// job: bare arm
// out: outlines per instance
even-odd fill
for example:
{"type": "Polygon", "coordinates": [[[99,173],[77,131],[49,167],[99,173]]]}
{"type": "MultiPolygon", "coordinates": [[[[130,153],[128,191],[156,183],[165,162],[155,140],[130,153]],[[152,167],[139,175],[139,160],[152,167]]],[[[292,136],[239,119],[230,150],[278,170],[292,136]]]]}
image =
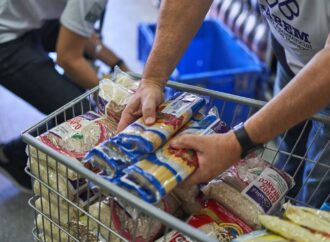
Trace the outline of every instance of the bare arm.
{"type": "Polygon", "coordinates": [[[170,75],[179,61],[189,43],[201,25],[206,14],[212,2],[211,0],[164,0],[162,2],[160,15],[158,21],[155,40],[143,74],[143,80],[150,80],[154,82],[156,81],[160,84],[164,85],[170,75]]]}
{"type": "Polygon", "coordinates": [[[264,143],[298,123],[311,116],[329,104],[330,104],[330,70],[329,66],[330,62],[330,35],[329,35],[324,49],[320,50],[312,59],[287,86],[262,109],[248,120],[245,125],[246,129],[254,143],[264,143]]]}

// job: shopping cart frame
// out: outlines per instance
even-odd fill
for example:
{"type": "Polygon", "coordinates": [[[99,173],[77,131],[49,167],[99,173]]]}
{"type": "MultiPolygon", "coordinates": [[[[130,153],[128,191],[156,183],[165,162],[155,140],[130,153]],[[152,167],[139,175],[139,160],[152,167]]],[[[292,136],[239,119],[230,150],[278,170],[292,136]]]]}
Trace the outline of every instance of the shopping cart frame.
{"type": "MultiPolygon", "coordinates": [[[[90,98],[98,91],[98,87],[96,87],[81,96],[68,103],[45,118],[30,128],[23,132],[22,137],[25,142],[30,146],[35,147],[37,150],[46,154],[60,163],[79,174],[100,187],[100,188],[125,201],[129,204],[135,207],[141,212],[153,218],[162,222],[162,224],[166,225],[166,232],[171,228],[177,230],[195,240],[200,241],[214,241],[216,240],[206,237],[204,233],[196,229],[194,229],[177,218],[160,210],[152,205],[147,203],[119,187],[105,180],[100,176],[82,166],[78,166],[72,159],[59,153],[43,143],[31,134],[40,127],[46,125],[49,121],[53,119],[58,115],[73,107],[86,98],[90,98]]],[[[211,90],[195,86],[169,81],[167,85],[168,87],[180,90],[223,100],[223,101],[234,102],[238,104],[247,105],[250,107],[249,117],[254,111],[254,109],[258,109],[265,105],[265,102],[211,90]]],[[[30,206],[35,210],[36,214],[41,214],[53,224],[52,218],[36,208],[34,202],[37,197],[32,197],[29,202],[30,206]]],[[[317,114],[312,117],[312,119],[330,124],[330,118],[324,115],[317,114]]],[[[59,196],[63,196],[62,195],[42,181],[34,174],[33,174],[27,169],[32,178],[38,181],[59,196]]],[[[36,240],[43,241],[37,234],[37,228],[32,231],[36,240]]],[[[88,213],[72,202],[72,205],[82,213],[88,213]]],[[[72,240],[79,241],[74,237],[69,234],[72,240]]],[[[273,152],[281,152],[278,150],[274,149],[273,152]]],[[[60,228],[62,226],[56,225],[60,228]]],[[[124,240],[124,238],[118,235],[120,237],[124,240]]]]}

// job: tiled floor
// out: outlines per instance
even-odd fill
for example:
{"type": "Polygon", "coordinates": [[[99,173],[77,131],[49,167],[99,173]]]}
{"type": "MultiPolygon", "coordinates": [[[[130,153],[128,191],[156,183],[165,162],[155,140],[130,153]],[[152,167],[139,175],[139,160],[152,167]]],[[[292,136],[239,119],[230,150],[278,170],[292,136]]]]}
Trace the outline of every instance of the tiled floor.
{"type": "MultiPolygon", "coordinates": [[[[137,39],[137,24],[140,22],[154,22],[157,17],[157,11],[152,4],[152,0],[109,0],[108,9],[104,26],[104,42],[115,50],[119,55],[123,57],[132,70],[136,72],[141,72],[142,66],[136,61],[137,53],[136,41],[137,39]]],[[[33,225],[33,214],[27,203],[30,195],[24,194],[17,190],[10,181],[0,174],[0,242],[27,242],[33,240],[31,233],[33,225]]],[[[18,136],[21,131],[35,123],[44,116],[21,100],[17,98],[0,86],[0,143],[6,142],[18,136]]]]}

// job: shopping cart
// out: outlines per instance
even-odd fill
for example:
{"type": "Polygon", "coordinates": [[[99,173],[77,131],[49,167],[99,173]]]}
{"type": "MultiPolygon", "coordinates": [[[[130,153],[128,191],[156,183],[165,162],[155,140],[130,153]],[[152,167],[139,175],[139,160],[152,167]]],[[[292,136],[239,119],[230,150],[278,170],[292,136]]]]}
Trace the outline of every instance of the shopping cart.
{"type": "MultiPolygon", "coordinates": [[[[35,217],[35,227],[32,232],[36,241],[103,241],[94,237],[99,237],[106,241],[146,241],[145,237],[151,239],[154,226],[163,226],[163,231],[165,235],[171,230],[176,230],[195,241],[215,241],[198,230],[193,228],[177,218],[147,203],[128,192],[105,180],[68,157],[61,154],[39,141],[36,137],[60,122],[60,118],[65,120],[69,113],[74,116],[96,108],[98,87],[96,87],[56,111],[23,133],[23,139],[28,144],[27,153],[33,152],[37,154],[35,159],[29,159],[29,167],[27,171],[33,178],[34,195],[29,201],[30,206],[34,209],[35,217]],[[133,219],[120,226],[126,226],[120,233],[116,225],[114,214],[114,207],[118,200],[130,211],[133,219]],[[110,194],[113,199],[109,200],[108,208],[104,210],[101,194],[89,189],[83,195],[79,193],[81,187],[85,187],[87,181],[89,187],[94,184],[101,189],[103,194],[110,194]],[[141,231],[141,220],[149,222],[148,226],[143,227],[145,231],[141,231]],[[79,182],[66,179],[72,175],[76,177],[79,182]],[[82,104],[88,100],[89,105],[86,111],[86,105],[82,104]],[[71,193],[72,188],[78,193],[71,193]],[[93,231],[94,236],[87,231],[93,231]],[[141,238],[141,232],[146,236],[141,238]],[[93,205],[89,204],[93,200],[93,205]]],[[[223,101],[223,105],[219,112],[220,117],[226,110],[226,105],[235,105],[237,110],[248,107],[249,111],[246,118],[250,116],[266,103],[260,101],[241,97],[175,82],[169,82],[167,86],[180,90],[207,96],[223,101]]],[[[272,141],[266,144],[262,154],[263,158],[273,163],[279,155],[287,155],[287,163],[294,158],[295,162],[299,162],[298,169],[302,166],[303,162],[310,162],[317,163],[318,161],[308,160],[305,154],[296,154],[292,151],[285,151],[281,149],[281,142],[277,143],[272,141]]],[[[317,115],[312,118],[313,122],[318,122],[330,124],[330,119],[321,115],[317,115]]],[[[295,146],[297,146],[311,120],[307,120],[302,127],[302,131],[297,140],[295,146]]],[[[307,206],[293,197],[286,197],[290,201],[307,206]]],[[[330,167],[322,163],[326,172],[323,179],[329,174],[330,167]]],[[[234,111],[231,126],[236,124],[234,111]]],[[[292,176],[297,176],[296,171],[292,176]]],[[[317,191],[312,195],[317,195],[317,191]]]]}

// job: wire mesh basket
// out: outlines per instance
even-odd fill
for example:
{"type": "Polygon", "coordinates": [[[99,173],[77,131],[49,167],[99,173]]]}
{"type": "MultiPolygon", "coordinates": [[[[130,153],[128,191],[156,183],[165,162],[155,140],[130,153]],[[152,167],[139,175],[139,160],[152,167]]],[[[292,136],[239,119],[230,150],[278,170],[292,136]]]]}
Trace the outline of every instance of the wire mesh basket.
{"type": "MultiPolygon", "coordinates": [[[[153,205],[147,203],[132,194],[105,180],[69,157],[63,155],[44,144],[37,137],[51,128],[66,120],[91,110],[97,111],[97,100],[98,86],[88,92],[62,107],[23,133],[23,139],[28,144],[27,149],[29,157],[27,172],[31,175],[33,182],[34,196],[28,201],[35,214],[35,227],[32,232],[36,241],[153,241],[161,233],[166,235],[170,230],[175,230],[188,237],[193,241],[216,241],[208,237],[202,232],[193,228],[179,219],[153,205]],[[110,195],[106,200],[102,194],[110,195]],[[34,158],[31,158],[31,152],[35,152],[34,158]],[[93,185],[98,188],[93,190],[93,185]]],[[[325,125],[330,125],[330,119],[321,115],[317,115],[299,125],[299,131],[292,143],[292,150],[282,149],[289,131],[279,137],[279,141],[266,143],[262,152],[263,159],[273,163],[280,157],[284,158],[281,169],[285,169],[290,164],[294,163],[295,167],[291,175],[296,179],[307,162],[322,168],[323,174],[315,189],[306,202],[300,201],[298,195],[308,183],[309,176],[300,183],[295,194],[285,197],[294,203],[307,206],[313,206],[312,199],[319,196],[318,190],[329,174],[330,169],[329,165],[318,160],[312,160],[308,158],[308,153],[311,146],[310,142],[304,149],[297,151],[306,137],[312,122],[316,122],[325,125]]],[[[234,104],[235,110],[248,108],[245,120],[263,106],[264,102],[179,83],[169,82],[167,86],[180,90],[207,96],[221,101],[222,106],[218,109],[220,117],[225,113],[228,106],[232,109],[234,104]]],[[[237,112],[233,112],[231,127],[237,124],[235,116],[237,112]]],[[[315,136],[312,140],[317,140],[321,129],[314,132],[315,136]]],[[[325,153],[328,146],[328,141],[322,149],[325,153]]],[[[329,187],[328,194],[321,194],[325,197],[329,195],[329,187]]]]}

